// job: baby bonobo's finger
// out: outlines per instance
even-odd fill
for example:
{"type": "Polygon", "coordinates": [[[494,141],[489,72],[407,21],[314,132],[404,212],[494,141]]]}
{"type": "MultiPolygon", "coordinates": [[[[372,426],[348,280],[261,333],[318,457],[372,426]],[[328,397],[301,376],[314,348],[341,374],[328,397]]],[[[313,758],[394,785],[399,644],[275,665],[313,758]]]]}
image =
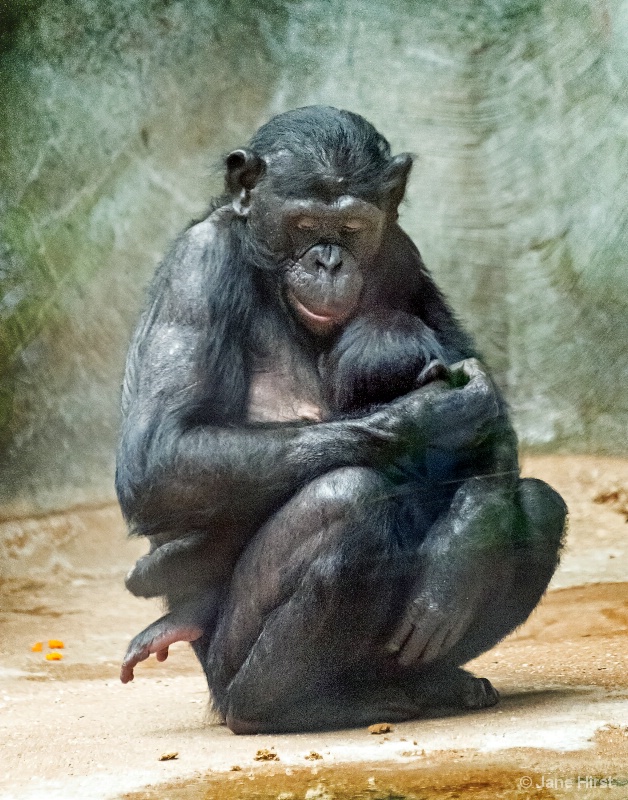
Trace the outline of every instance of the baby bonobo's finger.
{"type": "Polygon", "coordinates": [[[415,381],[415,388],[418,389],[437,381],[443,381],[447,382],[449,379],[449,371],[443,363],[435,359],[425,366],[415,381]]]}

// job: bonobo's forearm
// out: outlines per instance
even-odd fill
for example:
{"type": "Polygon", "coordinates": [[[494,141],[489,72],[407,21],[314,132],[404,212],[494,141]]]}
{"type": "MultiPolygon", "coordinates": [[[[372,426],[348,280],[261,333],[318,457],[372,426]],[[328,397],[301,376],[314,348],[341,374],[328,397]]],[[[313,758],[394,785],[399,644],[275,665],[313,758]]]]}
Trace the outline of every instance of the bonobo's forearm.
{"type": "Polygon", "coordinates": [[[314,423],[282,423],[228,428],[208,426],[196,426],[178,435],[173,434],[164,454],[163,439],[154,457],[149,455],[145,479],[137,492],[137,502],[131,516],[136,532],[148,534],[173,527],[198,528],[256,526],[302,486],[319,475],[343,466],[374,465],[383,455],[384,445],[391,435],[365,419],[314,423]]]}
{"type": "Polygon", "coordinates": [[[132,508],[124,509],[137,532],[148,534],[175,528],[188,530],[217,528],[234,530],[259,526],[263,520],[301,487],[316,477],[337,468],[355,466],[384,468],[400,458],[422,458],[427,446],[453,449],[472,446],[500,412],[493,386],[478,363],[469,361],[464,368],[468,383],[461,388],[449,389],[434,385],[410,393],[360,418],[316,423],[277,423],[228,428],[200,425],[178,432],[171,426],[168,435],[155,437],[156,446],[150,448],[143,478],[135,488],[132,508]]]}

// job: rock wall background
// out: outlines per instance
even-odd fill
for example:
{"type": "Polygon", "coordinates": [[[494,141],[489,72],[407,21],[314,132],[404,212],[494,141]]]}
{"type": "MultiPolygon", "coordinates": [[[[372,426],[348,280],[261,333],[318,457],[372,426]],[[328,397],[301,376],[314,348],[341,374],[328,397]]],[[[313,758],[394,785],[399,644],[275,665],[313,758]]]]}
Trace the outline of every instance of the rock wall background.
{"type": "Polygon", "coordinates": [[[533,449],[625,455],[628,415],[628,0],[398,0],[393,5],[360,0],[64,0],[0,0],[0,519],[110,501],[113,495],[113,457],[118,421],[118,397],[126,347],[148,279],[169,242],[221,187],[220,154],[245,142],[256,127],[274,113],[311,102],[338,105],[365,115],[388,137],[395,151],[413,151],[416,163],[402,219],[452,303],[474,334],[509,398],[523,445],[533,449]]]}

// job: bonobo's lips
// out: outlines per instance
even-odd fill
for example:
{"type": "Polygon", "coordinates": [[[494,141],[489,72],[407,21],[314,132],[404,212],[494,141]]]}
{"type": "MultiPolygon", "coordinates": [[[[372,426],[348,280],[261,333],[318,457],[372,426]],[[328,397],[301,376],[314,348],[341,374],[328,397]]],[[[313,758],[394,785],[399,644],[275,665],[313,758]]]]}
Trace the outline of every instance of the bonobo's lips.
{"type": "Polygon", "coordinates": [[[305,325],[311,330],[316,333],[324,333],[328,332],[345,321],[349,315],[350,312],[346,310],[322,313],[313,311],[306,307],[296,296],[291,290],[288,294],[289,301],[305,325]]]}

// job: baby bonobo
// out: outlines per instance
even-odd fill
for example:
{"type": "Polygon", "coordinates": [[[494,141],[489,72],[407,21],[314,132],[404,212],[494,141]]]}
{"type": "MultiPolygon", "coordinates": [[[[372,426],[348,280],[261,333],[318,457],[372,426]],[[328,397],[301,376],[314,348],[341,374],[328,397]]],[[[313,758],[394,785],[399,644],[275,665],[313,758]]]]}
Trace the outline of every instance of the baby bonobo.
{"type": "Polygon", "coordinates": [[[318,105],[279,115],[259,129],[247,146],[225,157],[225,194],[215,202],[206,218],[188,227],[158,270],[128,357],[123,396],[123,422],[116,477],[119,500],[132,533],[149,537],[150,549],[127,576],[127,586],[136,596],[164,596],[169,612],[132,640],[120,671],[123,683],[132,680],[134,667],[152,653],[163,662],[173,641],[191,641],[218,709],[235,734],[326,729],[416,718],[437,707],[483,708],[499,699],[488,680],[471,675],[460,667],[492,646],[526,619],[543,594],[557,565],[567,511],[559,495],[541,481],[519,478],[516,441],[504,401],[396,217],[413,161],[407,153],[392,157],[388,143],[362,116],[318,105]]]}

